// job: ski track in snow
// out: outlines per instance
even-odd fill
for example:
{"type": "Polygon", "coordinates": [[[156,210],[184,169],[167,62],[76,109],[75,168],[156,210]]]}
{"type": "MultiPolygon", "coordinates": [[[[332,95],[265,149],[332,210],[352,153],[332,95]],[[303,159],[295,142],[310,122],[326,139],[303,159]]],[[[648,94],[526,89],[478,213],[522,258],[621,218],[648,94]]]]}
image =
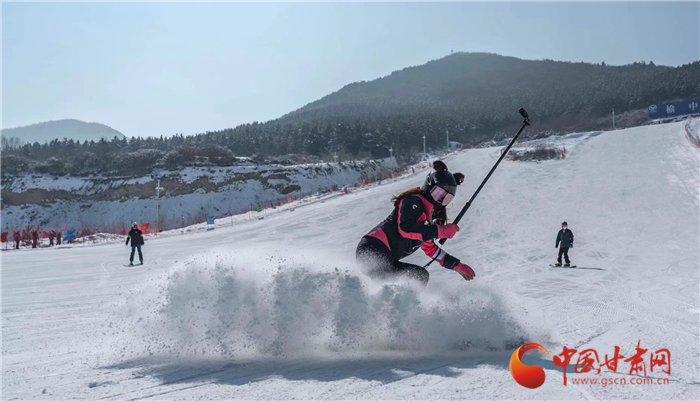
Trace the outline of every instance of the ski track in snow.
{"type": "MultiPolygon", "coordinates": [[[[698,161],[698,153],[683,136],[682,122],[585,135],[572,135],[558,140],[570,150],[567,159],[536,163],[504,161],[463,220],[458,237],[446,243],[446,249],[475,268],[478,279],[467,284],[453,272],[431,265],[431,283],[423,290],[408,283],[372,283],[355,271],[354,249],[359,238],[390,212],[389,196],[423,181],[423,173],[367,190],[269,214],[264,220],[244,221],[210,231],[163,236],[145,243],[146,266],[123,267],[129,249],[119,244],[2,253],[2,399],[186,399],[217,398],[262,399],[699,399],[700,339],[698,161]],[[533,391],[518,386],[506,368],[511,350],[522,341],[537,341],[558,353],[562,346],[594,348],[605,355],[616,345],[628,356],[639,339],[650,350],[668,346],[672,353],[671,384],[660,386],[561,386],[561,373],[549,362],[539,360],[548,373],[545,385],[533,391]],[[554,238],[561,220],[567,220],[577,239],[570,255],[577,265],[603,270],[549,268],[556,255],[554,238]]],[[[449,211],[453,217],[499,155],[499,147],[463,151],[447,161],[452,171],[464,171],[468,179],[449,211]]],[[[424,264],[426,257],[417,253],[408,260],[424,264]]]]}

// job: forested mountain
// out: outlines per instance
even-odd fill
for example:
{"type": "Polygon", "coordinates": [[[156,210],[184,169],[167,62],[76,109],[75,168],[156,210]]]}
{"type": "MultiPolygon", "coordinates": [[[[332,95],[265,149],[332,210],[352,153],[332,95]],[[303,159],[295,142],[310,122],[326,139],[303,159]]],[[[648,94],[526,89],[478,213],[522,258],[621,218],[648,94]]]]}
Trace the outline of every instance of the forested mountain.
{"type": "Polygon", "coordinates": [[[225,165],[233,162],[236,156],[276,156],[290,154],[304,154],[326,157],[336,155],[345,158],[386,156],[390,146],[400,158],[409,159],[419,152],[424,134],[429,148],[444,147],[445,132],[449,131],[450,139],[473,144],[508,134],[520,121],[516,109],[524,106],[532,116],[533,126],[527,135],[544,135],[552,133],[609,127],[608,117],[613,107],[618,114],[646,108],[649,104],[700,96],[700,61],[678,67],[659,66],[643,62],[622,66],[542,60],[534,61],[483,53],[457,53],[419,66],[409,67],[373,81],[352,83],[338,91],[277,119],[263,123],[244,124],[234,128],[197,135],[78,143],[56,141],[47,145],[27,145],[18,149],[6,150],[2,159],[3,174],[29,170],[85,174],[93,172],[126,174],[161,166],[208,165],[225,165]]]}
{"type": "Polygon", "coordinates": [[[535,61],[484,53],[457,53],[419,66],[409,67],[373,81],[353,83],[280,119],[285,122],[298,122],[346,118],[369,119],[426,114],[439,116],[445,115],[464,124],[467,131],[478,132],[481,127],[499,128],[512,122],[514,111],[525,105],[540,127],[551,126],[557,129],[563,116],[568,116],[572,122],[608,114],[613,108],[619,112],[642,108],[662,100],[696,96],[700,91],[700,62],[676,68],[640,63],[623,66],[608,66],[604,64],[572,63],[547,60],[535,61]]]}
{"type": "Polygon", "coordinates": [[[98,141],[103,138],[111,141],[114,137],[122,139],[126,137],[122,133],[106,125],[92,122],[90,123],[74,119],[64,119],[62,120],[49,121],[20,127],[3,129],[1,134],[4,140],[16,143],[30,143],[37,142],[42,143],[54,140],[71,139],[75,141],[98,141]]]}

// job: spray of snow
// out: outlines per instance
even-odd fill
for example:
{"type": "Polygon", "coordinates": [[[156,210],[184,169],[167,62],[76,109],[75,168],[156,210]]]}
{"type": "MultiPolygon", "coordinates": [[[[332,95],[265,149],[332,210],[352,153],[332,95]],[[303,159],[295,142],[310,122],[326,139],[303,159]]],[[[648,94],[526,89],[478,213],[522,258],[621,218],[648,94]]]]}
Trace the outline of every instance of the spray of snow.
{"type": "Polygon", "coordinates": [[[219,253],[196,257],[178,266],[166,277],[142,288],[126,306],[123,332],[130,334],[120,348],[122,356],[140,354],[188,357],[295,357],[312,355],[386,351],[436,352],[458,350],[490,350],[511,349],[527,335],[510,317],[495,295],[475,286],[431,291],[411,282],[376,283],[354,273],[354,266],[349,269],[318,262],[319,257],[269,258],[262,261],[259,255],[223,255],[219,253]]]}

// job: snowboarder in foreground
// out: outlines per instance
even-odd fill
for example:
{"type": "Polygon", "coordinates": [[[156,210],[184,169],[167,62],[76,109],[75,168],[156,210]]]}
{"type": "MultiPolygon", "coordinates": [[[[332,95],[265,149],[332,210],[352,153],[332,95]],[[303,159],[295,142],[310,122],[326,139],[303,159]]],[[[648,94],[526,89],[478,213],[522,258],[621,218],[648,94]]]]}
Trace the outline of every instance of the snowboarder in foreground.
{"type": "Polygon", "coordinates": [[[135,251],[138,250],[139,261],[142,266],[143,263],[143,257],[141,249],[141,246],[144,245],[144,240],[142,235],[142,231],[138,227],[137,222],[134,222],[131,229],[128,234],[126,241],[127,247],[131,241],[130,266],[133,266],[133,262],[135,251]]]}
{"type": "Polygon", "coordinates": [[[447,253],[435,244],[434,239],[451,238],[460,230],[456,224],[446,224],[445,208],[453,199],[458,185],[462,183],[464,175],[460,173],[451,174],[444,162],[438,160],[433,163],[434,172],[430,173],[421,188],[410,189],[393,198],[394,210],[385,220],[363,237],[357,247],[356,257],[361,266],[365,268],[368,275],[374,278],[387,278],[399,276],[411,277],[427,285],[430,273],[423,267],[399,261],[416,251],[420,247],[426,255],[437,260],[443,267],[456,271],[466,280],[474,279],[475,274],[472,268],[447,253]]]}
{"type": "Polygon", "coordinates": [[[562,256],[564,256],[564,260],[565,262],[564,267],[570,267],[570,260],[568,254],[569,248],[573,247],[574,236],[571,230],[568,229],[568,225],[566,221],[564,221],[561,226],[561,230],[557,234],[555,247],[559,248],[557,262],[555,265],[557,267],[562,267],[562,256]]]}

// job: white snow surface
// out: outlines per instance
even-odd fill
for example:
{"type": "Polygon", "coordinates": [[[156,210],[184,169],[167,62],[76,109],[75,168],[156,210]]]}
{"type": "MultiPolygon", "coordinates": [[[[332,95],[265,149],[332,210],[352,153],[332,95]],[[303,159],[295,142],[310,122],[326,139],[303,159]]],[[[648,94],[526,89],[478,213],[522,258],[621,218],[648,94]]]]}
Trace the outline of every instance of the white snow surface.
{"type": "MultiPolygon", "coordinates": [[[[256,399],[700,399],[699,161],[698,152],[684,136],[682,122],[561,138],[569,150],[567,158],[536,163],[504,161],[461,223],[462,230],[444,248],[475,268],[477,280],[465,283],[455,272],[431,265],[431,281],[425,289],[409,282],[373,283],[356,270],[353,251],[360,237],[390,213],[390,196],[422,182],[423,173],[359,191],[269,213],[264,218],[217,225],[216,230],[176,232],[146,240],[144,266],[127,268],[128,248],[119,243],[71,248],[10,251],[2,252],[2,399],[256,399]],[[666,347],[673,353],[669,385],[563,385],[560,369],[540,358],[548,376],[543,386],[533,390],[518,386],[508,372],[508,359],[515,346],[528,341],[540,342],[557,354],[564,345],[581,349],[591,347],[606,355],[618,344],[627,356],[639,340],[649,350],[666,347]],[[577,239],[569,255],[581,269],[549,269],[555,256],[554,239],[561,220],[567,220],[577,239]]],[[[452,171],[466,172],[467,180],[448,212],[454,216],[499,155],[500,147],[462,151],[447,161],[452,171]]],[[[422,264],[428,259],[416,252],[408,260],[422,264]]],[[[623,369],[616,377],[629,377],[623,369]]]]}

